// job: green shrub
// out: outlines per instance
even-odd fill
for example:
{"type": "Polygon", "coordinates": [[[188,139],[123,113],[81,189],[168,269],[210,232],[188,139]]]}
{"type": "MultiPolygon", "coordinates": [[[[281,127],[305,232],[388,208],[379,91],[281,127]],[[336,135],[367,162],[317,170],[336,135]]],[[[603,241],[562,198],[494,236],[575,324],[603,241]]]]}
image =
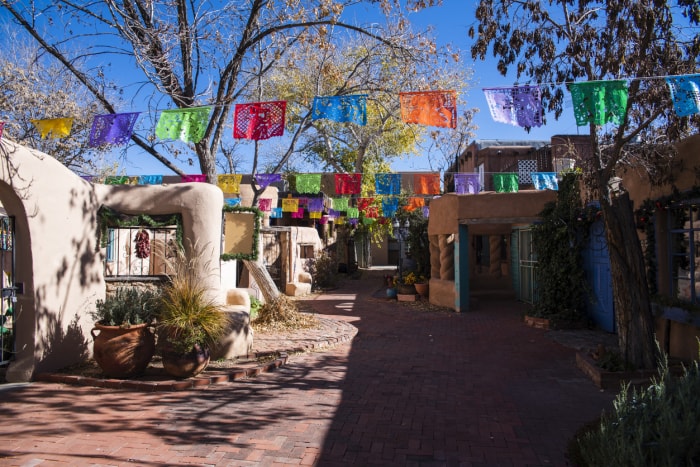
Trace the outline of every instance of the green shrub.
{"type": "Polygon", "coordinates": [[[682,377],[673,377],[665,360],[661,365],[660,375],[647,387],[640,389],[625,387],[615,399],[613,412],[603,416],[598,426],[586,431],[578,437],[578,443],[570,457],[577,460],[581,465],[596,466],[700,466],[700,372],[697,361],[684,370],[682,377]]]}
{"type": "Polygon", "coordinates": [[[158,292],[130,287],[119,287],[114,293],[109,295],[103,300],[96,301],[96,309],[91,315],[99,324],[110,326],[121,326],[126,327],[146,323],[151,323],[154,319],[158,310],[160,297],[158,292]]]}
{"type": "Polygon", "coordinates": [[[261,301],[254,296],[250,295],[250,319],[253,320],[257,317],[260,309],[263,305],[262,301],[261,301]]]}

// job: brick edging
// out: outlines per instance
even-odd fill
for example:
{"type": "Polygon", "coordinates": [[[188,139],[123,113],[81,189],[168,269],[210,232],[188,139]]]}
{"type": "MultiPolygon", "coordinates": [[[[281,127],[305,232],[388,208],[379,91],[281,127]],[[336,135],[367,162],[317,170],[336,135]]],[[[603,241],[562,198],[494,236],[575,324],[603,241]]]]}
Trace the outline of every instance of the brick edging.
{"type": "Polygon", "coordinates": [[[354,333],[349,333],[303,345],[290,349],[266,352],[257,352],[252,354],[252,358],[262,358],[272,356],[276,356],[272,361],[250,367],[235,367],[228,370],[206,370],[198,376],[182,380],[145,381],[137,380],[91,377],[58,373],[40,373],[34,376],[34,382],[57,383],[78,386],[86,386],[115,389],[135,390],[145,392],[156,392],[181,391],[228,383],[247,378],[252,378],[264,373],[272,372],[286,364],[290,355],[325,350],[352,340],[357,333],[356,329],[354,333]]]}

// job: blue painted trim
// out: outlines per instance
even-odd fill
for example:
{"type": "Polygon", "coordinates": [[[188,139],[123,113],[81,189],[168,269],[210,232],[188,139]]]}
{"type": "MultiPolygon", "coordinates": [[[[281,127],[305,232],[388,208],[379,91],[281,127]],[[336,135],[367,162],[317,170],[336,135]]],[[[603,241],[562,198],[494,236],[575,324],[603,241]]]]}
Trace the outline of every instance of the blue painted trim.
{"type": "Polygon", "coordinates": [[[454,250],[455,270],[455,310],[458,312],[464,312],[469,311],[470,292],[469,287],[469,237],[468,226],[460,224],[458,230],[455,240],[454,250]]]}

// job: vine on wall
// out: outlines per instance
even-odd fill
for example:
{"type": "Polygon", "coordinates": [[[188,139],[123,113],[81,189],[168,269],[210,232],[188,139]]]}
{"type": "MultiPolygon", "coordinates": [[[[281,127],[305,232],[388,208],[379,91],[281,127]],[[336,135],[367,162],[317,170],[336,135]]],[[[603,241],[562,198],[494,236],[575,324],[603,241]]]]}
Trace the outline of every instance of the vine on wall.
{"type": "MultiPolygon", "coordinates": [[[[637,228],[646,234],[645,262],[647,269],[648,284],[650,294],[655,297],[656,302],[670,302],[665,304],[683,305],[688,307],[692,306],[679,300],[673,300],[665,299],[659,296],[658,281],[657,277],[658,271],[656,228],[657,212],[662,211],[676,211],[690,204],[694,204],[700,200],[700,186],[696,186],[687,191],[680,192],[675,186],[671,194],[655,199],[646,199],[635,212],[637,228]]],[[[681,215],[676,215],[674,219],[674,228],[681,228],[687,219],[681,215]]],[[[681,251],[684,245],[676,245],[675,251],[681,251]]]]}
{"type": "Polygon", "coordinates": [[[119,212],[106,206],[102,206],[98,211],[98,215],[100,219],[99,227],[100,231],[100,245],[104,248],[107,244],[108,239],[107,228],[129,228],[138,227],[161,228],[176,225],[176,242],[181,249],[183,245],[183,231],[182,216],[179,214],[157,215],[152,215],[140,214],[136,215],[126,214],[119,212]]]}
{"type": "Polygon", "coordinates": [[[231,206],[225,205],[222,212],[241,213],[250,213],[254,215],[253,238],[252,248],[250,253],[239,253],[233,254],[225,253],[221,255],[221,261],[244,260],[256,261],[258,259],[259,251],[259,234],[263,215],[261,210],[257,208],[251,207],[231,206]]]}
{"type": "Polygon", "coordinates": [[[591,223],[599,216],[599,211],[592,207],[584,208],[582,204],[577,173],[567,173],[559,184],[557,201],[548,203],[540,214],[543,221],[533,226],[533,244],[537,257],[536,271],[537,277],[536,299],[531,314],[538,317],[550,319],[555,325],[567,322],[580,322],[586,320],[586,300],[588,293],[582,254],[591,223]]]}

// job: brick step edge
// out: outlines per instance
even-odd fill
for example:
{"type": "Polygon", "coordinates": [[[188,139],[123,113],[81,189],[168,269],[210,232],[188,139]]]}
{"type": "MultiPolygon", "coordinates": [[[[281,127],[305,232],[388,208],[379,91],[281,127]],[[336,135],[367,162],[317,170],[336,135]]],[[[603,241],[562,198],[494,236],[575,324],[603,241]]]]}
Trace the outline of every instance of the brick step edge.
{"type": "Polygon", "coordinates": [[[37,382],[57,383],[71,385],[97,387],[113,389],[139,390],[144,392],[181,391],[221,384],[258,376],[260,374],[274,371],[287,363],[288,357],[287,352],[280,352],[279,356],[270,362],[252,367],[246,368],[232,368],[228,370],[217,370],[182,380],[144,381],[124,379],[106,379],[56,373],[41,373],[36,375],[34,379],[37,382]]]}

